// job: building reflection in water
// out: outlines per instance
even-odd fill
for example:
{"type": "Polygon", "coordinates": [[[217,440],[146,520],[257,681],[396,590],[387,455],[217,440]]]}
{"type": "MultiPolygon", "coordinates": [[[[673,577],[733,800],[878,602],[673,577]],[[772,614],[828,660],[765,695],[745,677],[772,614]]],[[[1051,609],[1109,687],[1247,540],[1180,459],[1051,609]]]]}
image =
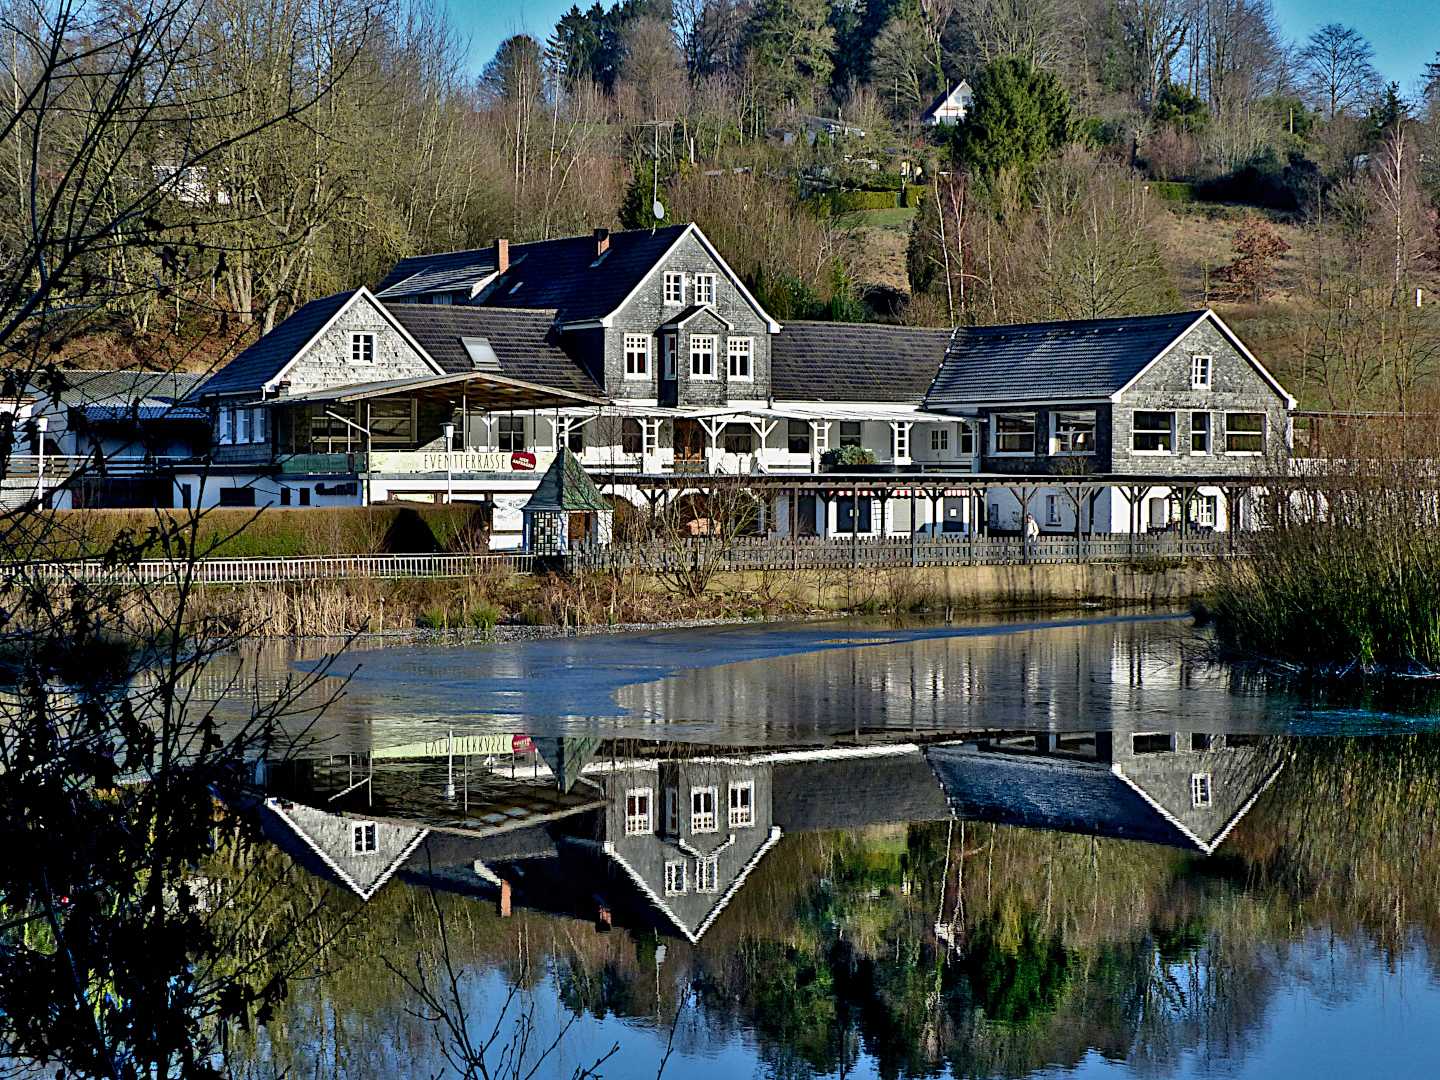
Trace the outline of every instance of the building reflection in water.
{"type": "Polygon", "coordinates": [[[460,737],[329,760],[293,762],[268,770],[265,815],[269,835],[312,870],[369,899],[392,877],[494,901],[505,916],[517,905],[593,923],[601,932],[615,925],[699,942],[784,834],[856,829],[876,825],[959,819],[1094,835],[1213,853],[1279,772],[1282,765],[1248,736],[1124,729],[1113,731],[999,735],[924,743],[896,740],[844,747],[752,750],[589,738],[460,737]]]}

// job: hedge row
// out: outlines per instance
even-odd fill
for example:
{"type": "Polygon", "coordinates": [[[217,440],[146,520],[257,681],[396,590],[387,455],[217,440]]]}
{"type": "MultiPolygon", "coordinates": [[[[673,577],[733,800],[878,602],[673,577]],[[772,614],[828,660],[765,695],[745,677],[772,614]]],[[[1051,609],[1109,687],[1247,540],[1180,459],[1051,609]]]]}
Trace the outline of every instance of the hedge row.
{"type": "MultiPolygon", "coordinates": [[[[429,506],[384,506],[254,510],[234,508],[212,509],[201,513],[197,549],[215,557],[283,557],[450,552],[460,553],[478,550],[483,524],[478,507],[471,505],[429,506]]],[[[23,554],[28,559],[58,559],[101,556],[126,532],[147,554],[159,557],[165,553],[151,531],[159,532],[160,517],[184,523],[190,512],[133,510],[53,511],[36,516],[32,534],[42,539],[40,549],[23,554]]]]}
{"type": "Polygon", "coordinates": [[[837,216],[842,214],[860,211],[895,208],[899,204],[897,191],[874,192],[870,191],[834,191],[807,199],[806,204],[819,216],[837,216]]]}
{"type": "Polygon", "coordinates": [[[1171,201],[1184,202],[1196,202],[1198,197],[1196,186],[1188,183],[1174,182],[1160,182],[1152,181],[1147,184],[1149,193],[1157,198],[1171,201]]]}

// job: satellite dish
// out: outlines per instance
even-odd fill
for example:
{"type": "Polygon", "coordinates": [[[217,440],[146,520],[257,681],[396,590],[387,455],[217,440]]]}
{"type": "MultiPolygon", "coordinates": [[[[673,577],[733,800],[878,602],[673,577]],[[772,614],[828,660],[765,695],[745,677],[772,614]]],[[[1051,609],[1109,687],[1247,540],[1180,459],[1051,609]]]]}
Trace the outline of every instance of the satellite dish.
{"type": "Polygon", "coordinates": [[[662,203],[659,200],[653,201],[652,210],[654,217],[658,220],[662,220],[665,216],[665,209],[662,203]]]}

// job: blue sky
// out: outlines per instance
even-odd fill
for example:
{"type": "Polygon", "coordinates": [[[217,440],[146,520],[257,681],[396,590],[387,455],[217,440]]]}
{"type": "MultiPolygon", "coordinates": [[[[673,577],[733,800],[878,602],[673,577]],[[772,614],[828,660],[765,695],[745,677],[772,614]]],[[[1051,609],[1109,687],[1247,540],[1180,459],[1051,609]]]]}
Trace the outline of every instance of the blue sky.
{"type": "MultiPolygon", "coordinates": [[[[1283,27],[1288,37],[1301,41],[1320,26],[1333,21],[1355,26],[1375,47],[1377,68],[1386,80],[1399,82],[1404,92],[1411,91],[1426,62],[1433,61],[1440,50],[1440,12],[1432,0],[1382,0],[1365,3],[1340,0],[1273,0],[1283,27]]],[[[456,27],[471,40],[470,67],[477,74],[506,36],[526,31],[544,41],[561,15],[577,0],[445,0],[456,27]]]]}

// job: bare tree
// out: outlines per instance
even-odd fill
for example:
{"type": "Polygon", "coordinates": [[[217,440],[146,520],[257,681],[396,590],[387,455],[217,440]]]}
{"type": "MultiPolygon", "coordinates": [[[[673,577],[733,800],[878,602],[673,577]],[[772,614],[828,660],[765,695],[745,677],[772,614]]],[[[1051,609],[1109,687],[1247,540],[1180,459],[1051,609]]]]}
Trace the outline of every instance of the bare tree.
{"type": "Polygon", "coordinates": [[[1379,87],[1380,77],[1371,63],[1374,53],[1368,41],[1354,29],[1337,23],[1330,23],[1313,33],[1299,55],[1307,86],[1328,119],[1359,106],[1379,87]]]}

